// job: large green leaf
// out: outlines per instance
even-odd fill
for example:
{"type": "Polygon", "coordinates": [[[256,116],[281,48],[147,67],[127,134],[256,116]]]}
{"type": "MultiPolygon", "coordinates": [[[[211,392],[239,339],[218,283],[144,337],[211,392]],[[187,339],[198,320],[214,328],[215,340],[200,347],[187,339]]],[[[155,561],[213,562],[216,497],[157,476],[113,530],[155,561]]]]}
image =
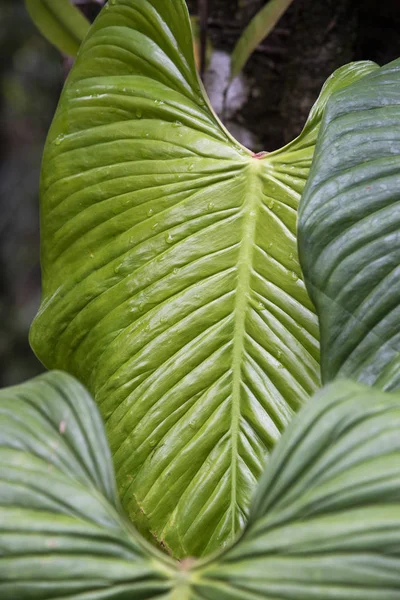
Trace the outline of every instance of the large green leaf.
{"type": "Polygon", "coordinates": [[[400,592],[400,398],[398,394],[376,391],[354,382],[338,381],[322,390],[292,423],[278,444],[260,483],[251,511],[249,523],[241,538],[230,548],[209,560],[174,562],[141,539],[121,513],[115,495],[111,459],[97,408],[82,386],[65,374],[53,372],[24,385],[0,391],[0,595],[3,600],[259,600],[398,600],[400,592]]]}
{"type": "Polygon", "coordinates": [[[167,576],[172,566],[145,543],[120,513],[114,489],[114,477],[110,455],[102,423],[95,404],[81,385],[64,373],[51,373],[40,377],[30,383],[0,391],[0,596],[2,600],[120,600],[165,597],[171,586],[167,576]]]}
{"type": "Polygon", "coordinates": [[[328,81],[301,137],[283,150],[257,156],[235,142],[213,115],[196,73],[188,14],[184,0],[118,0],[105,6],[83,45],[67,83],[45,149],[41,189],[43,301],[30,335],[33,348],[47,367],[66,370],[85,382],[105,417],[122,503],[139,529],[180,556],[206,553],[232,540],[245,522],[250,499],[267,457],[289,420],[319,385],[318,322],[303,283],[297,254],[296,223],[298,202],[308,174],[321,115],[329,94],[377,68],[370,62],[343,67],[328,81]]]}
{"type": "Polygon", "coordinates": [[[53,45],[66,54],[75,56],[90,27],[89,22],[79,10],[68,0],[25,0],[25,5],[33,21],[41,32],[53,45]]]}
{"type": "Polygon", "coordinates": [[[372,385],[376,384],[389,390],[400,387],[400,105],[400,59],[378,70],[346,89],[336,92],[329,101],[321,129],[312,171],[302,200],[299,223],[299,240],[302,263],[308,288],[319,313],[321,330],[321,367],[323,379],[327,382],[337,376],[351,376],[372,385]]]}
{"type": "Polygon", "coordinates": [[[252,509],[248,528],[237,544],[220,559],[199,567],[194,581],[194,590],[205,600],[398,600],[400,592],[400,396],[374,390],[358,383],[342,380],[325,387],[300,414],[284,434],[260,483],[252,509]]]}

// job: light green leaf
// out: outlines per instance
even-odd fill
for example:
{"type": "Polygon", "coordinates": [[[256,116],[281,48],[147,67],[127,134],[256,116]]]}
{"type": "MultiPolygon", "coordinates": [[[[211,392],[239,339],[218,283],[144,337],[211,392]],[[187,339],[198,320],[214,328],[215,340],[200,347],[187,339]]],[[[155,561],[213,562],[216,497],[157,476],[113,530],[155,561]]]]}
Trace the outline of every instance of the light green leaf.
{"type": "Polygon", "coordinates": [[[233,51],[231,59],[231,80],[240,73],[250,56],[262,41],[266,38],[289,7],[294,0],[268,0],[264,7],[259,10],[242,33],[233,51]]]}
{"type": "Polygon", "coordinates": [[[319,392],[288,428],[278,445],[259,485],[251,513],[250,522],[242,538],[221,559],[198,566],[193,589],[205,600],[372,600],[397,600],[400,596],[400,396],[381,392],[353,382],[342,380],[331,384],[319,392]]]}
{"type": "Polygon", "coordinates": [[[2,600],[114,600],[164,598],[171,587],[167,572],[172,571],[173,564],[145,543],[120,513],[114,487],[114,476],[103,426],[95,404],[82,386],[68,375],[54,372],[22,385],[0,391],[0,596],[2,600]]]}
{"type": "Polygon", "coordinates": [[[87,34],[90,26],[89,22],[79,10],[68,0],[25,0],[25,6],[35,24],[47,40],[64,53],[72,56],[76,55],[83,40],[87,34]]]}
{"type": "Polygon", "coordinates": [[[118,0],[104,8],[83,45],[62,97],[45,149],[41,190],[43,300],[30,334],[33,347],[46,366],[66,370],[84,382],[94,396],[105,419],[123,505],[138,528],[177,556],[200,555],[233,540],[246,521],[251,496],[269,453],[293,415],[319,385],[318,323],[303,283],[297,253],[296,230],[297,206],[309,171],[322,110],[330,93],[376,68],[370,62],[346,66],[329,80],[302,136],[285,149],[258,157],[234,141],[210,110],[196,72],[188,14],[184,0],[118,0]]]}
{"type": "Polygon", "coordinates": [[[322,352],[321,367],[323,380],[328,381],[337,376],[350,376],[371,385],[375,384],[387,389],[394,389],[400,386],[400,150],[400,59],[374,72],[364,79],[334,94],[327,105],[311,173],[301,204],[299,224],[299,242],[303,267],[309,292],[315,303],[320,319],[322,352]]]}

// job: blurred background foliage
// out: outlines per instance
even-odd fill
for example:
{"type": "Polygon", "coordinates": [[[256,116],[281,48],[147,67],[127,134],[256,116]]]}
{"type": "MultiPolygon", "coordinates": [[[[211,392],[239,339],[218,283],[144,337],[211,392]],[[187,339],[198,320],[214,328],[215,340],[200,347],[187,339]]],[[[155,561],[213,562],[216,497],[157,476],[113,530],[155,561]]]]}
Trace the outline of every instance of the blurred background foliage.
{"type": "MultiPolygon", "coordinates": [[[[323,83],[334,69],[351,60],[371,59],[382,64],[400,56],[400,0],[294,0],[270,36],[259,45],[240,76],[231,85],[225,103],[222,89],[229,77],[229,55],[248,21],[266,4],[265,0],[187,0],[192,15],[203,15],[198,32],[206,30],[208,39],[205,84],[215,108],[235,136],[255,151],[276,149],[298,134],[323,83]]],[[[39,232],[38,185],[43,144],[71,61],[62,56],[45,41],[32,24],[24,8],[23,0],[0,0],[0,327],[0,387],[26,380],[43,369],[29,348],[28,329],[40,301],[39,232]]],[[[104,0],[74,0],[92,21],[104,0]]]]}

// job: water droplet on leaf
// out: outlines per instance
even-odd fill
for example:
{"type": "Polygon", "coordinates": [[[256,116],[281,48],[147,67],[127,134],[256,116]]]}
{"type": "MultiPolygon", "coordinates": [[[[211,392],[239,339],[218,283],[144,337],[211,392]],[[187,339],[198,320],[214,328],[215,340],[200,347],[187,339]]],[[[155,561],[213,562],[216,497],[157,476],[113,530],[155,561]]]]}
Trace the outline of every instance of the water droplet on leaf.
{"type": "Polygon", "coordinates": [[[299,279],[297,274],[295,272],[291,272],[291,277],[293,281],[297,281],[299,279]]]}
{"type": "Polygon", "coordinates": [[[154,210],[153,209],[149,209],[147,213],[147,214],[150,218],[154,213],[154,210]]]}
{"type": "Polygon", "coordinates": [[[142,111],[139,109],[137,109],[136,112],[136,116],[138,119],[142,118],[142,111]]]}
{"type": "Polygon", "coordinates": [[[166,233],[165,240],[167,244],[172,244],[173,242],[173,238],[171,234],[169,232],[167,235],[166,233]]]}

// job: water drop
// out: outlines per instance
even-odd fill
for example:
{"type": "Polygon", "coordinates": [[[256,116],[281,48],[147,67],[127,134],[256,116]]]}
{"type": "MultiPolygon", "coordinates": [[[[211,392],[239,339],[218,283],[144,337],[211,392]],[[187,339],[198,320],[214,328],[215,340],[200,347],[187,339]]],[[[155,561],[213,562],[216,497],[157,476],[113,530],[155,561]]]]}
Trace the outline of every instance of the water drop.
{"type": "Polygon", "coordinates": [[[146,132],[145,137],[149,137],[149,133],[147,133],[146,132]]]}
{"type": "Polygon", "coordinates": [[[268,248],[272,248],[273,247],[273,243],[271,241],[268,245],[268,248]]]}
{"type": "Polygon", "coordinates": [[[192,429],[195,429],[196,427],[196,423],[194,421],[190,421],[189,423],[189,427],[192,429]]]}
{"type": "Polygon", "coordinates": [[[63,142],[64,138],[64,136],[63,135],[59,135],[55,140],[55,144],[58,146],[63,142]]]}
{"type": "Polygon", "coordinates": [[[258,305],[258,307],[260,310],[264,310],[265,308],[263,304],[263,303],[260,302],[258,305]]]}
{"type": "Polygon", "coordinates": [[[173,272],[175,275],[179,273],[179,268],[175,268],[174,267],[173,272]]]}
{"type": "Polygon", "coordinates": [[[167,244],[172,244],[173,242],[173,238],[171,234],[169,232],[167,235],[166,233],[165,240],[167,244]]]}
{"type": "Polygon", "coordinates": [[[297,281],[299,279],[297,274],[295,272],[291,272],[291,277],[293,281],[297,281]]]}
{"type": "Polygon", "coordinates": [[[136,112],[136,116],[138,119],[142,118],[142,111],[139,109],[137,109],[136,112]]]}
{"type": "Polygon", "coordinates": [[[289,260],[295,260],[294,252],[293,254],[292,251],[289,255],[289,260]]]}
{"type": "Polygon", "coordinates": [[[173,125],[175,127],[181,127],[182,125],[182,123],[181,122],[177,120],[173,125]]]}
{"type": "Polygon", "coordinates": [[[250,211],[249,216],[251,217],[255,217],[257,213],[255,212],[257,211],[252,210],[254,211],[250,211]]]}
{"type": "Polygon", "coordinates": [[[282,351],[279,350],[277,353],[277,358],[280,359],[282,355],[282,351]]]}
{"type": "Polygon", "coordinates": [[[155,223],[152,227],[153,230],[157,229],[157,228],[159,225],[159,223],[155,223]]]}
{"type": "Polygon", "coordinates": [[[273,209],[273,208],[275,204],[274,200],[270,199],[267,202],[267,204],[268,208],[273,209]]]}
{"type": "Polygon", "coordinates": [[[159,101],[160,106],[161,105],[164,105],[164,101],[159,101]]]}
{"type": "Polygon", "coordinates": [[[193,171],[194,167],[194,164],[193,163],[189,165],[188,170],[189,171],[193,171]]]}
{"type": "Polygon", "coordinates": [[[94,258],[94,255],[92,251],[90,254],[91,259],[92,258],[94,258]]]}
{"type": "Polygon", "coordinates": [[[208,207],[207,207],[209,211],[213,210],[215,206],[214,203],[210,202],[208,205],[208,207]]]}
{"type": "Polygon", "coordinates": [[[150,218],[154,213],[154,210],[153,209],[149,209],[147,213],[147,214],[150,218]]]}
{"type": "Polygon", "coordinates": [[[121,266],[116,266],[114,270],[114,271],[117,275],[120,271],[121,269],[121,266]]]}
{"type": "Polygon", "coordinates": [[[151,440],[150,442],[150,446],[151,448],[155,448],[157,444],[158,443],[154,440],[151,440]]]}

